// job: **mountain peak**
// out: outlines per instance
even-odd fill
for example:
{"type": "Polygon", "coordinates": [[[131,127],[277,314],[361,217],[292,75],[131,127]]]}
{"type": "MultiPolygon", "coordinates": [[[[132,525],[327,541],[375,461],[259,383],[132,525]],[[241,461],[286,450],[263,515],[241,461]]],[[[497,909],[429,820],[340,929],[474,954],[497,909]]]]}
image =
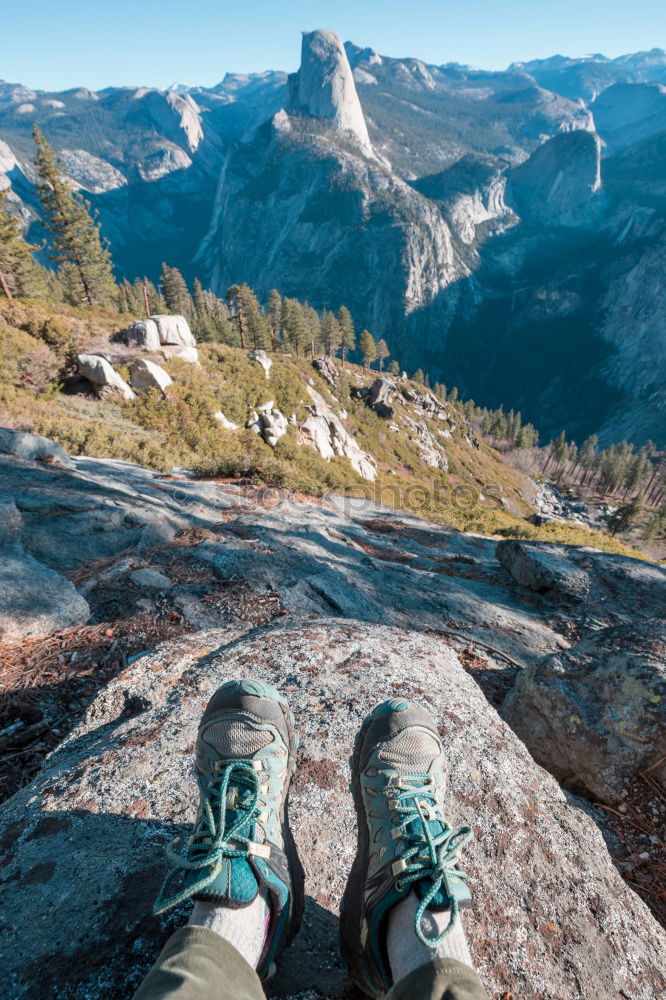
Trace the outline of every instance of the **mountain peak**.
{"type": "Polygon", "coordinates": [[[352,135],[360,145],[371,152],[371,144],[348,58],[340,37],[330,30],[320,29],[303,34],[300,70],[290,79],[290,110],[302,112],[312,117],[332,120],[342,132],[352,135]]]}

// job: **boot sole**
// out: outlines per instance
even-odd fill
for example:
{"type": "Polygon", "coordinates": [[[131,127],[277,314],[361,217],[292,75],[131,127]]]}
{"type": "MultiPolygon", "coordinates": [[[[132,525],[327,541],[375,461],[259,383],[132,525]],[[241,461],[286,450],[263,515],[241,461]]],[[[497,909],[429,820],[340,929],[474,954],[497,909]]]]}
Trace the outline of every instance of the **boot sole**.
{"type": "Polygon", "coordinates": [[[340,942],[342,954],[353,980],[361,990],[371,997],[379,997],[383,995],[383,991],[369,984],[365,975],[361,943],[361,932],[363,917],[364,891],[369,859],[369,831],[360,782],[360,760],[365,737],[374,717],[374,713],[365,718],[356,736],[351,761],[351,782],[350,787],[355,807],[357,827],[357,844],[356,853],[341,902],[340,925],[340,942]]]}

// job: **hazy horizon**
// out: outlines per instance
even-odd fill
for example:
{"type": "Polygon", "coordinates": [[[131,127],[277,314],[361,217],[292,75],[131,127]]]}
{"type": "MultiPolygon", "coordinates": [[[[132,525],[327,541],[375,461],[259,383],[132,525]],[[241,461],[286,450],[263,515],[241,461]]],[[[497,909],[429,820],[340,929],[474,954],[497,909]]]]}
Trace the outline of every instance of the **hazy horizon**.
{"type": "Polygon", "coordinates": [[[0,79],[50,93],[81,87],[97,90],[121,86],[145,86],[162,90],[175,83],[212,88],[228,73],[255,73],[270,70],[293,72],[299,65],[301,31],[326,26],[345,39],[393,58],[417,58],[429,64],[461,63],[489,71],[505,71],[510,64],[561,55],[574,58],[603,53],[608,59],[666,46],[663,6],[651,0],[641,0],[633,6],[631,23],[627,23],[625,4],[592,0],[583,8],[572,0],[560,2],[555,21],[551,10],[520,0],[501,10],[489,0],[470,0],[464,7],[430,0],[414,0],[406,17],[404,6],[391,0],[367,2],[361,10],[350,0],[340,0],[333,9],[327,4],[297,0],[278,10],[267,0],[258,0],[242,9],[210,0],[196,0],[184,18],[182,5],[170,0],[147,0],[139,6],[129,0],[118,0],[112,9],[96,11],[93,21],[83,0],[62,0],[46,8],[35,0],[26,0],[5,14],[6,37],[12,40],[11,50],[3,54],[0,79]]]}

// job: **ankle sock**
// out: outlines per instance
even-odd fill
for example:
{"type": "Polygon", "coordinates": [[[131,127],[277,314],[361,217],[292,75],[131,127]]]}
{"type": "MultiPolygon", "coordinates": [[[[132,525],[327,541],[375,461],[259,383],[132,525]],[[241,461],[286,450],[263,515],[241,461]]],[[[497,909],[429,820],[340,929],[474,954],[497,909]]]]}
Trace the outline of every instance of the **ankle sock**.
{"type": "Polygon", "coordinates": [[[188,924],[207,927],[228,941],[245,959],[253,968],[257,968],[268,932],[270,920],[270,910],[264,891],[260,891],[252,903],[242,908],[236,908],[200,901],[196,901],[188,924]]]}
{"type": "MultiPolygon", "coordinates": [[[[414,921],[419,902],[415,892],[411,891],[408,896],[393,908],[389,917],[387,940],[387,947],[391,971],[396,983],[415,969],[440,958],[452,958],[472,967],[472,961],[461,921],[459,916],[455,927],[436,948],[431,948],[423,944],[415,934],[414,921]]],[[[434,913],[427,911],[422,920],[422,929],[429,936],[433,937],[441,933],[448,925],[450,918],[450,912],[434,913]]]]}

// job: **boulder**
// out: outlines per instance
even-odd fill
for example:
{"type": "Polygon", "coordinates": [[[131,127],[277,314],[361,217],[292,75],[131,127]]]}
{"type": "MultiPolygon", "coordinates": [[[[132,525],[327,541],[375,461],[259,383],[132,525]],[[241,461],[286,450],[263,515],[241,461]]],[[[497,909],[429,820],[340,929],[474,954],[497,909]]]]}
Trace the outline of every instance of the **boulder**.
{"type": "Polygon", "coordinates": [[[336,388],[338,377],[338,371],[331,357],[321,357],[313,360],[312,364],[318,372],[328,383],[332,388],[336,388]]]}
{"type": "Polygon", "coordinates": [[[134,585],[143,589],[154,590],[163,590],[170,589],[173,585],[171,580],[161,572],[147,568],[141,568],[129,574],[129,579],[134,585]]]}
{"type": "Polygon", "coordinates": [[[227,418],[222,411],[217,411],[213,414],[213,418],[219,423],[221,427],[227,430],[237,430],[239,426],[227,418]]]}
{"type": "Polygon", "coordinates": [[[369,386],[351,387],[351,397],[361,399],[380,416],[390,420],[394,416],[395,410],[390,401],[394,399],[397,391],[394,380],[387,376],[380,376],[369,386]]]}
{"type": "Polygon", "coordinates": [[[135,323],[123,332],[123,338],[129,346],[134,346],[147,351],[157,351],[160,347],[160,340],[158,328],[154,319],[146,319],[135,323]]]}
{"type": "Polygon", "coordinates": [[[365,479],[374,482],[377,472],[372,457],[361,449],[353,436],[349,433],[340,419],[316,390],[308,385],[307,390],[313,402],[309,415],[301,426],[299,435],[301,443],[308,444],[315,448],[326,461],[330,461],[335,455],[347,458],[355,471],[365,479]]]}
{"type": "Polygon", "coordinates": [[[66,468],[71,468],[75,465],[65,450],[55,442],[45,437],[24,431],[7,428],[0,428],[0,453],[31,461],[38,461],[66,468]]]}
{"type": "Polygon", "coordinates": [[[163,368],[157,364],[151,361],[143,359],[136,359],[130,363],[130,381],[133,388],[140,392],[152,389],[156,389],[163,393],[172,384],[173,380],[163,368]]]}
{"type": "Polygon", "coordinates": [[[0,830],[6,853],[3,864],[3,919],[0,929],[5,996],[33,1000],[76,1000],[100,995],[129,1000],[172,929],[187,920],[187,906],[163,920],[152,917],[151,906],[168,866],[163,850],[172,837],[187,835],[197,804],[191,753],[201,712],[215,688],[231,678],[251,676],[278,686],[290,700],[301,742],[290,802],[290,819],[306,874],[306,909],[303,927],[281,960],[276,982],[281,996],[339,999],[351,995],[351,986],[338,953],[338,905],[356,848],[355,813],[347,786],[353,737],[367,712],[379,701],[395,696],[420,700],[432,709],[445,741],[449,771],[447,812],[453,824],[470,823],[476,836],[462,854],[473,896],[473,911],[462,916],[474,961],[490,998],[510,995],[525,1000],[585,1000],[616,997],[651,1000],[664,995],[666,936],[638,896],[621,881],[593,820],[540,768],[489,704],[450,648],[435,638],[386,626],[346,620],[294,617],[247,633],[242,625],[193,634],[165,644],[137,659],[99,693],[80,725],[46,761],[41,773],[4,805],[0,830]]]}
{"type": "Polygon", "coordinates": [[[172,347],[162,347],[162,355],[167,359],[174,358],[181,360],[188,363],[199,364],[199,355],[196,347],[172,347]]]}
{"type": "Polygon", "coordinates": [[[76,625],[85,623],[91,615],[88,604],[69,581],[58,573],[39,562],[16,546],[9,545],[0,548],[0,639],[7,640],[46,635],[76,625]]]}
{"type": "Polygon", "coordinates": [[[555,591],[572,598],[581,599],[588,593],[590,586],[590,578],[587,572],[574,564],[567,549],[563,546],[548,544],[535,544],[523,541],[508,539],[499,542],[496,549],[497,559],[519,585],[540,593],[555,591]]]}
{"type": "Polygon", "coordinates": [[[642,769],[658,764],[652,775],[666,784],[666,623],[654,620],[636,625],[613,626],[593,632],[568,650],[551,655],[519,672],[514,687],[504,703],[504,716],[538,762],[567,785],[605,803],[621,802],[624,779],[633,777],[642,769]]]}
{"type": "Polygon", "coordinates": [[[270,374],[270,369],[272,366],[273,362],[264,350],[255,349],[249,352],[250,359],[255,361],[261,365],[264,371],[265,378],[269,380],[270,374]]]}
{"type": "Polygon", "coordinates": [[[156,325],[158,333],[160,344],[165,345],[173,345],[185,348],[192,348],[196,346],[196,341],[185,317],[180,315],[155,315],[150,318],[156,325]]]}
{"type": "Polygon", "coordinates": [[[286,418],[274,405],[273,401],[270,401],[251,413],[246,426],[262,437],[264,441],[272,447],[275,447],[279,439],[287,432],[288,422],[286,418]]]}
{"type": "Polygon", "coordinates": [[[126,400],[132,400],[136,398],[132,389],[104,357],[97,355],[78,354],[77,359],[80,374],[92,384],[97,395],[101,397],[112,396],[119,396],[126,400]]]}
{"type": "Polygon", "coordinates": [[[394,380],[387,376],[379,376],[370,387],[369,393],[365,398],[366,404],[372,408],[379,416],[390,420],[394,415],[395,411],[394,407],[390,404],[390,400],[393,399],[397,391],[394,380]]]}

